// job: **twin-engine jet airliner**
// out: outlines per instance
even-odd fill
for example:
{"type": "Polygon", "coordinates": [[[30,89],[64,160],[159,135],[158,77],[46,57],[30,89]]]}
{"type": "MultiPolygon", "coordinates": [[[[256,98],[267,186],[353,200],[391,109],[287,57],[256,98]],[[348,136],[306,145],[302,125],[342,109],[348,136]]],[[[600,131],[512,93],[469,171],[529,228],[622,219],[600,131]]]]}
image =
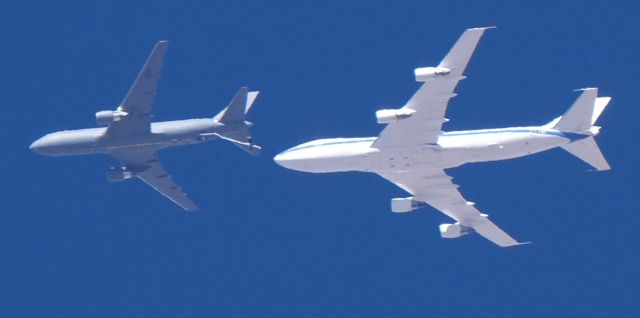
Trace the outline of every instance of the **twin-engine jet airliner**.
{"type": "Polygon", "coordinates": [[[609,166],[594,140],[601,128],[593,125],[609,102],[610,97],[598,97],[596,88],[581,89],[581,94],[567,112],[546,125],[538,126],[446,132],[441,131],[442,124],[448,120],[444,116],[449,100],[456,95],[454,91],[459,81],[465,78],[463,73],[479,40],[487,28],[467,29],[438,66],[415,69],[415,80],[424,83],[408,102],[400,109],[384,109],[376,112],[377,123],[388,124],[378,137],[364,138],[338,138],[314,140],[289,149],[279,154],[274,158],[277,163],[289,169],[317,173],[354,171],[373,172],[392,182],[413,196],[391,199],[392,212],[407,212],[429,205],[455,220],[454,224],[443,224],[439,226],[442,238],[455,238],[474,232],[503,247],[522,244],[503,231],[476,208],[474,203],[463,198],[455,184],[444,170],[468,163],[502,160],[520,157],[559,147],[583,160],[598,170],[610,170],[609,166]]]}
{"type": "Polygon", "coordinates": [[[48,134],[32,143],[30,149],[40,154],[54,156],[61,156],[95,154],[108,154],[120,161],[121,165],[109,168],[107,172],[107,181],[121,181],[137,177],[186,210],[191,211],[199,209],[195,205],[167,173],[161,164],[156,153],[160,149],[175,146],[193,144],[219,138],[232,143],[253,155],[259,155],[261,148],[253,144],[249,129],[253,124],[245,120],[245,116],[250,109],[259,92],[249,92],[247,88],[240,88],[228,106],[213,118],[206,118],[159,122],[151,122],[153,103],[165,53],[168,45],[168,41],[161,41],[156,44],[147,60],[122,103],[114,110],[99,111],[95,114],[98,125],[107,127],[60,131],[48,134]]]}

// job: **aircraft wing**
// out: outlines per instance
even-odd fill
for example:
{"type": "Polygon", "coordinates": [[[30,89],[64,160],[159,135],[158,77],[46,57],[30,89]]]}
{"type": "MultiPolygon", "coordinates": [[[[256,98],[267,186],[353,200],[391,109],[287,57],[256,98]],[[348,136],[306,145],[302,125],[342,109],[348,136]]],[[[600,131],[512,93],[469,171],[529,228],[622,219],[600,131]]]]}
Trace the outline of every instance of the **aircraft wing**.
{"type": "Polygon", "coordinates": [[[152,107],[156,92],[157,85],[161,74],[162,64],[168,45],[168,41],[160,41],[154,47],[147,60],[130,89],[128,93],[117,110],[122,111],[128,114],[120,120],[112,123],[108,128],[107,133],[112,136],[124,136],[150,133],[150,125],[152,114],[152,107]]]}
{"type": "Polygon", "coordinates": [[[502,247],[512,246],[522,244],[514,239],[487,218],[489,217],[476,209],[473,203],[464,199],[458,190],[459,186],[452,182],[452,177],[448,176],[443,170],[439,169],[406,172],[387,172],[378,174],[413,195],[415,200],[424,202],[459,222],[461,225],[472,228],[476,232],[494,243],[502,247]]]}
{"type": "Polygon", "coordinates": [[[441,131],[447,106],[450,99],[455,96],[454,91],[459,81],[465,78],[463,73],[482,35],[487,28],[473,28],[465,31],[438,66],[438,68],[448,69],[448,74],[436,76],[425,81],[418,90],[402,109],[415,110],[411,117],[388,124],[371,147],[377,148],[403,146],[422,144],[436,144],[441,131]]]}
{"type": "Polygon", "coordinates": [[[136,172],[136,176],[153,188],[172,201],[180,206],[187,211],[195,211],[199,208],[193,203],[165,170],[154,151],[150,150],[134,150],[128,151],[114,152],[110,153],[113,157],[122,162],[127,169],[136,172]]]}

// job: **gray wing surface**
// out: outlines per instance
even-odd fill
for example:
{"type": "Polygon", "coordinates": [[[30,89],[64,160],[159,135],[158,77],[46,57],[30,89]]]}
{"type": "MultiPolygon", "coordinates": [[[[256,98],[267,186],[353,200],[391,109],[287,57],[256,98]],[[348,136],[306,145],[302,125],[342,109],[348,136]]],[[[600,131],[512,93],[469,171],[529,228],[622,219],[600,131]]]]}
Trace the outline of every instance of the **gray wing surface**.
{"type": "Polygon", "coordinates": [[[422,144],[436,144],[445,118],[446,109],[450,99],[455,96],[454,91],[459,81],[465,78],[463,73],[482,35],[487,28],[474,28],[465,31],[438,66],[449,69],[449,73],[426,81],[405,105],[402,109],[409,109],[417,111],[411,117],[387,125],[372,146],[377,148],[384,147],[392,147],[422,144]]]}
{"type": "Polygon", "coordinates": [[[404,190],[414,195],[415,199],[426,203],[457,221],[462,225],[473,228],[479,234],[496,244],[502,247],[512,246],[521,244],[488,219],[488,216],[480,212],[474,205],[463,197],[458,190],[459,186],[452,181],[452,177],[448,176],[443,170],[437,169],[426,170],[407,172],[390,172],[378,173],[379,175],[395,184],[404,190]]]}
{"type": "Polygon", "coordinates": [[[136,176],[153,188],[172,201],[180,206],[187,211],[194,211],[199,209],[188,197],[165,170],[155,152],[151,150],[133,150],[131,151],[110,153],[112,156],[123,163],[127,169],[136,172],[136,176]]]}
{"type": "Polygon", "coordinates": [[[106,133],[115,137],[150,133],[150,126],[152,114],[152,108],[155,97],[156,91],[162,68],[162,64],[168,45],[168,41],[160,41],[154,47],[147,60],[120,106],[117,110],[126,112],[128,115],[122,119],[111,123],[106,133]]]}

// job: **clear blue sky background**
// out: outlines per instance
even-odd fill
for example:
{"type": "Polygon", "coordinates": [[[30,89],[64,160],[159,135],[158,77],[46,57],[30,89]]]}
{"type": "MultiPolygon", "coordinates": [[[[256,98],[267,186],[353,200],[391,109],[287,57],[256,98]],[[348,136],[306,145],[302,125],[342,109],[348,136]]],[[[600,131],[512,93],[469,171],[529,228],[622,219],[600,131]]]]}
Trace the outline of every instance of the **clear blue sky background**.
{"type": "Polygon", "coordinates": [[[568,317],[637,316],[640,311],[638,169],[640,6],[632,1],[493,1],[316,1],[243,2],[239,1],[0,1],[0,106],[2,110],[2,199],[0,205],[0,317],[568,317]],[[498,25],[484,36],[450,107],[445,130],[499,127],[545,123],[564,112],[578,95],[573,89],[595,85],[614,100],[599,122],[604,127],[598,141],[614,169],[608,173],[587,172],[588,166],[560,149],[518,160],[464,166],[452,171],[464,194],[517,239],[534,241],[533,245],[503,250],[475,235],[453,240],[441,240],[436,226],[449,220],[431,207],[400,216],[390,212],[389,199],[405,193],[376,175],[354,173],[315,175],[286,170],[272,162],[273,155],[296,144],[322,137],[376,136],[381,128],[373,119],[376,108],[402,106],[418,87],[412,72],[415,67],[436,65],[466,27],[498,25]],[[30,153],[28,145],[43,134],[57,130],[95,126],[94,112],[115,107],[122,99],[154,43],[162,38],[171,41],[155,106],[156,120],[214,116],[242,84],[263,91],[250,115],[255,140],[266,149],[261,157],[251,157],[223,141],[166,150],[159,154],[170,172],[203,210],[188,215],[138,180],[116,184],[107,184],[104,172],[114,161],[106,156],[51,158],[30,153]]]}

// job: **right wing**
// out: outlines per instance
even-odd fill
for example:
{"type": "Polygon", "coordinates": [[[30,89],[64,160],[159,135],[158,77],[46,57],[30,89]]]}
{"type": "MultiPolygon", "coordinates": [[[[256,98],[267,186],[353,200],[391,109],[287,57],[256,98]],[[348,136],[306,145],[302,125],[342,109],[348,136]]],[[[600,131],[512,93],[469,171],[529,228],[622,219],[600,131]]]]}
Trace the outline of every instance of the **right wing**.
{"type": "Polygon", "coordinates": [[[454,91],[459,81],[465,78],[463,73],[482,35],[487,28],[473,28],[465,31],[438,66],[438,68],[449,70],[447,74],[439,75],[429,79],[424,83],[402,109],[415,110],[414,114],[410,117],[387,125],[372,146],[376,148],[428,144],[436,144],[440,134],[447,106],[450,99],[455,96],[454,91]]]}
{"type": "Polygon", "coordinates": [[[152,114],[152,108],[156,92],[157,85],[161,74],[162,64],[168,45],[168,41],[160,41],[154,47],[147,60],[130,89],[128,93],[117,110],[128,113],[125,117],[118,121],[111,123],[107,130],[107,134],[116,137],[150,133],[150,126],[152,114]]]}
{"type": "Polygon", "coordinates": [[[137,177],[169,199],[187,211],[194,211],[199,209],[187,196],[168,174],[163,167],[154,151],[150,150],[134,150],[130,151],[113,152],[109,153],[114,157],[123,163],[128,170],[135,172],[137,177]]]}
{"type": "Polygon", "coordinates": [[[452,182],[452,178],[446,174],[443,170],[437,169],[426,170],[406,172],[384,172],[378,174],[413,195],[414,199],[426,203],[457,221],[462,225],[471,228],[476,232],[501,247],[505,247],[523,244],[514,239],[488,219],[487,215],[482,213],[475,208],[474,204],[464,199],[458,190],[459,186],[452,182]]]}

